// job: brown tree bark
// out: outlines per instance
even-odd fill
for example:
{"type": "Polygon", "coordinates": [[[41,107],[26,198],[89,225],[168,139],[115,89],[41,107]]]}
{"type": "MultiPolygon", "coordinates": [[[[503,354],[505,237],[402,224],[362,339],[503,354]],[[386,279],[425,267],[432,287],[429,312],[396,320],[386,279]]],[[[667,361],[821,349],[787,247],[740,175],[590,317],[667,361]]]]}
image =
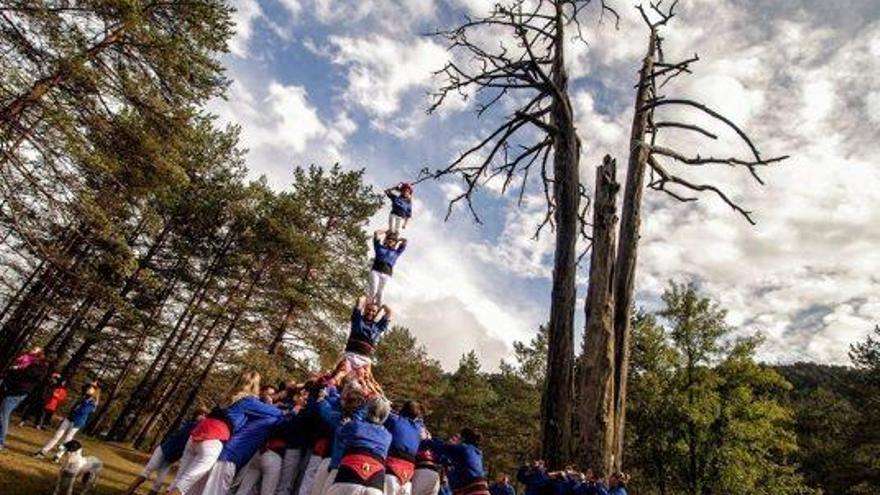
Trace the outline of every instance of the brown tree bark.
{"type": "Polygon", "coordinates": [[[606,155],[601,166],[597,168],[593,212],[593,234],[588,292],[585,303],[586,323],[578,381],[578,407],[579,443],[578,456],[581,467],[590,468],[597,472],[608,473],[612,467],[615,421],[614,398],[615,359],[614,346],[614,264],[616,249],[617,206],[616,199],[620,186],[616,181],[616,161],[606,155]]]}
{"type": "Polygon", "coordinates": [[[202,386],[211,372],[221,353],[237,327],[239,322],[246,311],[249,302],[254,293],[257,284],[266,269],[271,262],[267,259],[262,262],[260,267],[253,275],[243,299],[236,306],[235,312],[228,324],[226,330],[212,353],[211,357],[196,381],[191,388],[187,398],[184,403],[179,409],[178,413],[171,425],[171,429],[177,427],[187,415],[197,399],[202,386]]]}
{"type": "Polygon", "coordinates": [[[214,279],[221,262],[231,246],[232,232],[230,232],[204,272],[171,331],[160,349],[134,389],[138,392],[131,395],[114,421],[108,434],[109,438],[119,441],[126,439],[139,420],[144,406],[153,400],[157,388],[164,380],[177,354],[178,350],[183,343],[196,314],[206,298],[209,287],[214,279]]]}
{"type": "Polygon", "coordinates": [[[126,29],[126,25],[122,24],[110,31],[98,42],[77,56],[61,61],[58,67],[53,73],[35,81],[28,90],[14,99],[0,110],[0,125],[7,127],[17,126],[17,120],[26,109],[40,100],[51,90],[63,82],[73,73],[79,64],[90,61],[107,48],[117,43],[126,29]]]}
{"type": "Polygon", "coordinates": [[[625,426],[627,385],[630,349],[630,339],[635,287],[635,278],[641,221],[645,174],[649,151],[645,145],[644,141],[648,123],[648,113],[644,108],[649,95],[648,78],[652,78],[656,47],[656,37],[652,31],[646,55],[643,60],[635,102],[635,110],[631,132],[627,177],[622,208],[618,251],[615,269],[614,291],[615,305],[615,365],[614,394],[615,428],[613,468],[617,470],[622,466],[625,426]]]}
{"type": "MultiPolygon", "coordinates": [[[[103,332],[119,311],[115,304],[111,304],[103,314],[96,324],[91,328],[83,341],[66,364],[61,373],[63,377],[70,379],[76,372],[91,350],[103,337],[103,332]]],[[[126,279],[117,297],[124,300],[132,290],[136,287],[137,281],[142,271],[149,265],[165,243],[171,231],[171,225],[168,221],[150,247],[138,260],[137,267],[126,279]]],[[[129,243],[133,242],[132,238],[129,243]]]]}
{"type": "Polygon", "coordinates": [[[551,468],[561,468],[570,461],[572,437],[571,430],[574,393],[573,381],[574,359],[574,334],[573,330],[576,293],[576,242],[580,232],[579,225],[580,188],[579,175],[580,142],[574,127],[573,114],[568,95],[568,76],[565,66],[563,5],[556,4],[556,45],[552,73],[556,94],[551,107],[551,124],[559,131],[554,134],[553,157],[554,174],[553,191],[555,206],[555,251],[550,316],[548,327],[548,350],[547,371],[542,401],[542,456],[551,468]]]}

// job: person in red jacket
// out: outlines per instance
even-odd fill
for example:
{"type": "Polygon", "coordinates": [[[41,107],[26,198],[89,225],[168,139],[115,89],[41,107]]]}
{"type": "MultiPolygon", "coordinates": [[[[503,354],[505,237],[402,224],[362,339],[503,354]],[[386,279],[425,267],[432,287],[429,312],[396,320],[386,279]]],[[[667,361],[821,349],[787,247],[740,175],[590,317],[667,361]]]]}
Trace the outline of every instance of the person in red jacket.
{"type": "Polygon", "coordinates": [[[36,426],[37,430],[43,430],[47,420],[50,426],[51,426],[53,416],[61,404],[65,402],[68,396],[67,380],[59,377],[58,382],[53,388],[49,396],[43,406],[42,412],[38,419],[36,426]]]}

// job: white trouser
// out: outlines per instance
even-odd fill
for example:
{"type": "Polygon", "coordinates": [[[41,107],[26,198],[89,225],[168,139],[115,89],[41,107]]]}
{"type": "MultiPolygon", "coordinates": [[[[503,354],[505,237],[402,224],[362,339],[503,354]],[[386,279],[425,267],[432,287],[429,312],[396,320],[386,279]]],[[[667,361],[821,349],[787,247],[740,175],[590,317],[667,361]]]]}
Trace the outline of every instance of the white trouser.
{"type": "Polygon", "coordinates": [[[389,216],[389,231],[396,233],[398,233],[403,229],[405,229],[406,218],[391,213],[389,216]]]}
{"type": "Polygon", "coordinates": [[[50,440],[42,447],[40,451],[45,454],[49,453],[56,446],[63,445],[72,440],[80,428],[74,426],[68,419],[64,419],[50,440]]]}
{"type": "Polygon", "coordinates": [[[305,458],[305,452],[300,449],[287,449],[284,454],[282,464],[278,486],[275,495],[292,495],[293,490],[300,470],[300,466],[305,458]]]}
{"type": "Polygon", "coordinates": [[[376,304],[381,306],[384,294],[385,287],[388,281],[392,277],[389,275],[375,270],[371,270],[369,280],[369,298],[376,304]]]}
{"type": "Polygon", "coordinates": [[[385,495],[411,495],[412,491],[412,483],[411,481],[401,485],[401,480],[395,475],[386,472],[384,483],[384,491],[385,495]]]}
{"type": "Polygon", "coordinates": [[[336,476],[338,472],[338,469],[332,469],[328,474],[325,480],[321,493],[321,495],[327,495],[329,492],[331,487],[335,481],[336,476]]]}
{"type": "Polygon", "coordinates": [[[217,461],[210,470],[201,495],[229,495],[236,472],[236,466],[234,462],[230,461],[217,461]]]}
{"type": "Polygon", "coordinates": [[[172,464],[165,459],[161,446],[155,448],[148,462],[144,467],[140,475],[143,479],[149,479],[150,475],[155,472],[156,473],[156,477],[151,487],[152,492],[159,492],[170,469],[172,464]]]}
{"type": "Polygon", "coordinates": [[[274,495],[278,485],[282,467],[282,457],[274,451],[269,450],[261,454],[256,455],[241,472],[241,482],[236,492],[236,495],[249,495],[259,482],[259,495],[274,495]]]}
{"type": "Polygon", "coordinates": [[[358,370],[362,368],[372,366],[372,358],[368,356],[364,356],[347,350],[344,354],[344,359],[346,359],[353,370],[358,370]]]}
{"type": "Polygon", "coordinates": [[[411,483],[412,487],[411,489],[412,495],[437,495],[440,487],[440,477],[438,472],[430,469],[415,469],[411,483]]]}
{"type": "Polygon", "coordinates": [[[328,495],[383,495],[383,491],[379,489],[351,483],[334,483],[330,489],[328,495]]]}
{"type": "Polygon", "coordinates": [[[194,441],[190,438],[187,443],[175,478],[168,490],[177,489],[183,494],[196,493],[195,488],[199,483],[213,468],[223,448],[223,442],[219,440],[194,441]]]}
{"type": "Polygon", "coordinates": [[[322,459],[315,476],[311,491],[311,495],[323,495],[324,485],[329,474],[330,457],[322,459]]]}
{"type": "Polygon", "coordinates": [[[311,455],[303,475],[302,481],[299,488],[298,495],[311,495],[311,491],[320,465],[323,459],[319,456],[311,455]]]}

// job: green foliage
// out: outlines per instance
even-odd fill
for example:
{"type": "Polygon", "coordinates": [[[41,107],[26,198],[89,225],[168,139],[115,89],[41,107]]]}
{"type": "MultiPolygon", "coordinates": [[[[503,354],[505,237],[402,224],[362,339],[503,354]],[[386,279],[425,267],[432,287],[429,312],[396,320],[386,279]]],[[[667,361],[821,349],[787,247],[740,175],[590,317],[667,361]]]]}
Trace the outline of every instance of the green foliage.
{"type": "Polygon", "coordinates": [[[444,391],[443,371],[438,362],[429,357],[424,347],[420,345],[406,327],[394,326],[385,333],[377,349],[373,371],[383,385],[386,396],[398,405],[407,400],[418,400],[429,410],[436,410],[435,403],[444,391]]]}
{"type": "Polygon", "coordinates": [[[797,449],[791,413],[778,399],[791,387],[778,373],[756,363],[753,358],[759,338],[731,339],[730,329],[724,321],[725,311],[697,291],[693,286],[672,284],[663,297],[664,309],[658,313],[660,320],[648,315],[639,315],[635,327],[629,422],[629,443],[630,461],[637,473],[637,483],[642,493],[810,493],[791,459],[797,449]]]}

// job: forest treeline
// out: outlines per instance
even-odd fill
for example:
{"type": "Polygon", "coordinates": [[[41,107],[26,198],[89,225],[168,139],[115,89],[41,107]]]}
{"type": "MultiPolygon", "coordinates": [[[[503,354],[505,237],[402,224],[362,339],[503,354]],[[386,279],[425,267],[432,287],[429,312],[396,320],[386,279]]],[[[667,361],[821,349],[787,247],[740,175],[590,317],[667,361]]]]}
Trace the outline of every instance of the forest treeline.
{"type": "Polygon", "coordinates": [[[222,95],[227,84],[219,58],[232,34],[231,7],[224,1],[153,2],[105,1],[78,3],[8,2],[0,12],[0,293],[0,368],[5,368],[17,354],[36,344],[52,352],[62,374],[76,383],[98,379],[105,396],[88,429],[112,439],[151,443],[198,402],[209,400],[223,387],[225,377],[244,365],[265,370],[272,379],[316,368],[343,337],[337,333],[368,266],[365,224],[378,208],[381,200],[363,180],[363,172],[331,168],[295,168],[284,192],[273,191],[264,181],[248,181],[237,128],[220,126],[203,108],[208,100],[222,95]]]}
{"type": "MultiPolygon", "coordinates": [[[[663,296],[663,306],[654,313],[640,312],[634,322],[633,360],[630,367],[632,392],[627,414],[627,441],[624,464],[633,477],[630,489],[639,494],[870,494],[880,491],[880,327],[865,341],[852,344],[850,366],[834,366],[805,362],[786,365],[765,365],[755,359],[762,340],[759,334],[743,336],[725,323],[726,310],[692,286],[672,284],[663,296]]],[[[392,398],[421,397],[430,409],[429,428],[443,434],[454,432],[461,424],[475,425],[484,431],[487,468],[494,474],[512,474],[521,463],[540,455],[539,417],[547,348],[547,331],[542,327],[530,343],[515,343],[513,357],[494,372],[483,371],[475,353],[464,354],[457,369],[445,374],[404,328],[396,327],[379,346],[378,373],[392,398]]]]}

